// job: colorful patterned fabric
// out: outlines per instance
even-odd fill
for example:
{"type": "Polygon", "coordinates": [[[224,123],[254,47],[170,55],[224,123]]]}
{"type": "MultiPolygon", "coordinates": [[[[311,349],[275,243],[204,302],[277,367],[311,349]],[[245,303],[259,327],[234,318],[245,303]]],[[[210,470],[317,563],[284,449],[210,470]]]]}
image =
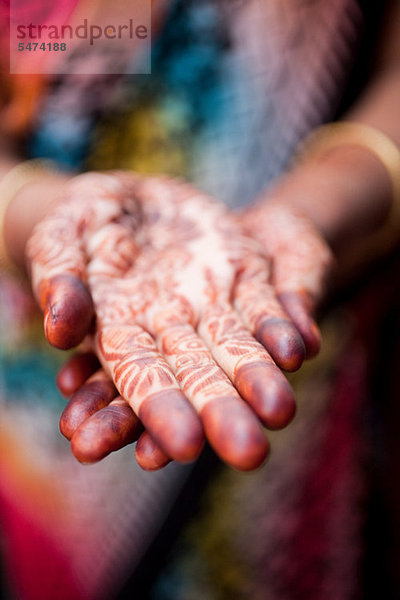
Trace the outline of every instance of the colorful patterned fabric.
{"type": "MultiPolygon", "coordinates": [[[[221,1],[175,0],[153,50],[153,75],[145,76],[79,78],[68,76],[53,81],[43,97],[28,145],[29,155],[49,157],[68,168],[131,168],[144,173],[166,172],[185,176],[232,206],[245,205],[285,168],[298,141],[312,127],[333,117],[341,98],[362,26],[362,14],[356,0],[273,0],[221,1]]],[[[356,342],[351,317],[347,315],[327,322],[324,353],[294,379],[301,409],[293,425],[273,437],[273,455],[268,465],[248,476],[222,468],[207,492],[200,515],[180,538],[163,572],[151,581],[151,598],[158,600],[288,599],[326,600],[354,598],[357,591],[364,484],[361,415],[365,401],[366,341],[356,342]]],[[[56,426],[63,403],[52,381],[62,356],[38,341],[36,318],[26,296],[13,281],[1,281],[1,422],[0,509],[2,515],[3,567],[11,598],[34,599],[107,600],[116,596],[125,579],[139,565],[192,468],[173,465],[159,473],[144,473],[137,467],[131,447],[119,452],[98,465],[87,467],[77,464],[56,426]]]]}

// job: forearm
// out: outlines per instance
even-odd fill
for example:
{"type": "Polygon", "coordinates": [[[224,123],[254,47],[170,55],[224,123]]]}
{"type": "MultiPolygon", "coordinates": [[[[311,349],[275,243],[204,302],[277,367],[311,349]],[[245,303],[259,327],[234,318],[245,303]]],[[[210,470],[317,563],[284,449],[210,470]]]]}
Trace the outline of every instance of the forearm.
{"type": "MultiPolygon", "coordinates": [[[[393,197],[392,186],[388,173],[382,162],[369,149],[349,144],[335,149],[295,171],[290,185],[291,189],[301,177],[301,190],[296,189],[292,200],[309,214],[335,250],[346,249],[347,241],[356,242],[358,237],[364,236],[378,228],[388,215],[393,197]]],[[[369,125],[386,134],[400,147],[400,122],[398,116],[400,97],[400,63],[396,68],[392,67],[374,79],[359,100],[344,117],[344,119],[369,125]]]]}
{"type": "Polygon", "coordinates": [[[391,183],[385,168],[381,162],[369,151],[360,147],[350,145],[335,149],[320,157],[316,158],[293,169],[290,174],[278,181],[274,189],[269,191],[267,195],[268,203],[273,198],[278,202],[293,206],[311,219],[324,238],[338,255],[346,251],[348,245],[353,245],[377,228],[385,221],[391,206],[392,192],[391,183]]]}

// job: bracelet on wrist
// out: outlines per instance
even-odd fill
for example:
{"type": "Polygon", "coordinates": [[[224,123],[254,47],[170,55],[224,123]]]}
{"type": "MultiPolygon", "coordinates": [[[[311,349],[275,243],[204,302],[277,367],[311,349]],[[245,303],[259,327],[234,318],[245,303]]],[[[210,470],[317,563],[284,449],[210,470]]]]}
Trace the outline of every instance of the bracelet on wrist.
{"type": "Polygon", "coordinates": [[[361,123],[344,121],[322,125],[311,132],[300,145],[296,157],[297,162],[304,162],[320,157],[341,146],[350,145],[362,147],[372,153],[383,165],[390,179],[392,190],[392,199],[390,211],[384,222],[377,230],[366,237],[364,243],[347,256],[349,265],[359,266],[363,263],[377,259],[387,254],[395,248],[400,241],[400,149],[390,137],[374,127],[361,123]]]}
{"type": "Polygon", "coordinates": [[[19,269],[14,263],[9,255],[5,241],[5,220],[8,208],[12,201],[20,190],[27,184],[41,179],[50,171],[57,172],[55,165],[50,161],[38,159],[32,159],[20,163],[11,169],[0,181],[0,271],[4,273],[18,273],[19,269]]]}

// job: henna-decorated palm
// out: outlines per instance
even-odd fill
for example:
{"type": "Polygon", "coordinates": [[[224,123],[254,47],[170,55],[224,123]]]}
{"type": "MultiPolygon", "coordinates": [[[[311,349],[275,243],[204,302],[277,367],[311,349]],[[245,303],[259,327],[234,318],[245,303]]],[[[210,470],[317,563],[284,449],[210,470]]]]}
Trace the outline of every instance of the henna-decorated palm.
{"type": "Polygon", "coordinates": [[[59,207],[35,229],[27,248],[34,290],[45,313],[45,330],[50,343],[64,349],[79,343],[88,332],[93,317],[92,296],[97,319],[92,334],[93,345],[105,371],[96,373],[73,397],[62,418],[61,429],[71,439],[74,452],[80,460],[92,461],[136,438],[139,430],[138,416],[147,430],[138,442],[137,457],[147,467],[171,458],[184,461],[194,459],[201,449],[203,434],[198,414],[210,443],[225,461],[240,469],[253,469],[264,460],[269,448],[259,421],[271,429],[287,425],[294,413],[294,399],[289,385],[276,364],[288,370],[298,369],[304,357],[304,345],[301,337],[276,299],[270,283],[269,265],[254,242],[244,236],[239,225],[224,208],[188,185],[167,178],[146,178],[125,174],[88,174],[72,180],[59,207]],[[105,374],[111,377],[118,393],[105,374]]]}

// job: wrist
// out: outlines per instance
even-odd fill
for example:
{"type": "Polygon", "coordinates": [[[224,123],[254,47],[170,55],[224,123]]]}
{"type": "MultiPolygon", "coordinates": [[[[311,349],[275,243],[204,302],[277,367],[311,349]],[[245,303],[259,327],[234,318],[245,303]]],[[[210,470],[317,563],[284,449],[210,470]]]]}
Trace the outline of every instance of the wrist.
{"type": "Polygon", "coordinates": [[[389,213],[392,200],[391,181],[384,166],[377,157],[363,147],[347,145],[332,149],[327,153],[296,166],[291,172],[282,178],[268,195],[278,202],[294,207],[310,219],[320,233],[338,256],[346,252],[348,248],[375,231],[383,224],[389,213]]]}
{"type": "Polygon", "coordinates": [[[10,199],[5,210],[3,224],[3,234],[5,249],[8,256],[17,267],[24,268],[25,264],[25,245],[35,225],[41,220],[54,208],[58,201],[62,187],[68,179],[66,175],[44,168],[35,178],[23,184],[10,199]]]}

